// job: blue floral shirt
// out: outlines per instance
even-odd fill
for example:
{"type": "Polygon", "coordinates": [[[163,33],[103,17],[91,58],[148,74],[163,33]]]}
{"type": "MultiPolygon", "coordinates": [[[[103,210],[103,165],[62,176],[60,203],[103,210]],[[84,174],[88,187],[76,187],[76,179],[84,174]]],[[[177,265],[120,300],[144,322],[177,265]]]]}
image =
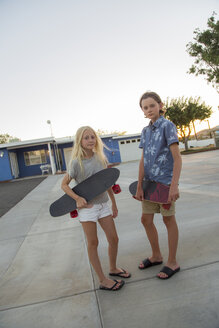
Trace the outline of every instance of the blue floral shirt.
{"type": "Polygon", "coordinates": [[[144,160],[144,166],[145,178],[168,185],[171,183],[173,171],[173,159],[171,151],[169,146],[174,143],[178,143],[177,129],[173,123],[162,116],[157,120],[153,125],[151,121],[142,131],[140,144],[138,148],[143,148],[144,160]]]}

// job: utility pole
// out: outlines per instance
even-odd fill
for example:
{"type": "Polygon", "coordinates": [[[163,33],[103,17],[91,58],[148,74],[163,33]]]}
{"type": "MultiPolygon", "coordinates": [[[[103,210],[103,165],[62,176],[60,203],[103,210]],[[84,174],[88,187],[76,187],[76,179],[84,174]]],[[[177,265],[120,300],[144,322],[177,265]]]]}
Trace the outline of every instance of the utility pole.
{"type": "Polygon", "coordinates": [[[49,124],[50,125],[51,137],[54,137],[52,129],[52,125],[50,120],[47,120],[47,124],[49,124]]]}

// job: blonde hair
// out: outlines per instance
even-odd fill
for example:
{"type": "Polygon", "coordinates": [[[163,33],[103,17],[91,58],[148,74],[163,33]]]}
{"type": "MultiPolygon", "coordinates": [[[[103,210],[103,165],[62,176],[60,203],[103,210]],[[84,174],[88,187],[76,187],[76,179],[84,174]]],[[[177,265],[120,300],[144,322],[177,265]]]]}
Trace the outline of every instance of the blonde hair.
{"type": "Polygon", "coordinates": [[[103,143],[101,139],[94,129],[89,126],[81,126],[77,131],[75,137],[74,145],[73,148],[71,161],[75,159],[77,159],[82,170],[83,172],[83,168],[82,161],[86,156],[86,151],[82,148],[81,144],[83,135],[86,130],[91,130],[93,134],[94,133],[96,140],[96,144],[94,149],[94,153],[97,155],[97,159],[102,163],[104,167],[106,167],[108,162],[106,157],[104,153],[104,149],[105,145],[103,143]]]}

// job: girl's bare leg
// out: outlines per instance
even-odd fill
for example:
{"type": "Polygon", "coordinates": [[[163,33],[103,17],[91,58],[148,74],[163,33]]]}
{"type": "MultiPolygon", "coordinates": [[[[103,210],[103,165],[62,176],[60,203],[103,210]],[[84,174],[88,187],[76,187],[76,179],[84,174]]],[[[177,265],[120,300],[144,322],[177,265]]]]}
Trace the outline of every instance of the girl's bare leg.
{"type": "MultiPolygon", "coordinates": [[[[99,223],[106,235],[109,244],[108,249],[109,261],[110,269],[110,273],[117,273],[122,272],[122,270],[116,266],[118,250],[118,243],[119,239],[117,233],[115,225],[114,220],[111,216],[107,216],[107,217],[99,219],[99,223]]],[[[128,277],[129,273],[127,272],[121,275],[124,277],[128,277]]]]}
{"type": "MultiPolygon", "coordinates": [[[[91,222],[89,221],[87,222],[81,222],[85,235],[86,235],[87,243],[88,254],[90,262],[94,269],[98,277],[101,284],[102,285],[106,287],[111,288],[115,283],[116,282],[112,280],[107,278],[104,274],[102,268],[99,258],[97,249],[98,247],[97,226],[95,222],[91,222]]],[[[119,286],[119,284],[115,286],[116,290],[119,286]]]]}
{"type": "MultiPolygon", "coordinates": [[[[149,241],[152,249],[152,256],[149,258],[151,262],[162,261],[163,258],[162,257],[159,245],[158,235],[157,230],[155,226],[153,221],[154,217],[154,214],[142,214],[141,221],[144,227],[149,241]]],[[[139,266],[142,267],[144,266],[142,262],[139,266]]]]}

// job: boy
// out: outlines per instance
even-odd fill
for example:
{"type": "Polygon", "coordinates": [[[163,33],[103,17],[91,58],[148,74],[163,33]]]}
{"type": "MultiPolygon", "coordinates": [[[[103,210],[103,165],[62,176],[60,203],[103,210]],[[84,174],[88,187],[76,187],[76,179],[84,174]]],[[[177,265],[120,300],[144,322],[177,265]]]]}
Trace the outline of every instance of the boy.
{"type": "Polygon", "coordinates": [[[140,106],[146,117],[150,119],[149,125],[143,129],[139,148],[143,148],[142,156],[140,161],[139,168],[138,186],[137,187],[136,198],[142,202],[142,216],[141,221],[144,227],[152,249],[152,256],[142,261],[139,266],[139,269],[145,269],[155,265],[163,264],[163,258],[159,246],[157,230],[153,222],[155,213],[161,213],[167,229],[168,237],[169,256],[165,266],[161,270],[156,277],[163,279],[168,279],[181,269],[176,260],[176,255],[178,243],[178,229],[175,217],[175,202],[179,197],[179,193],[178,184],[182,166],[182,162],[178,144],[177,130],[174,124],[163,117],[163,104],[159,96],[153,92],[145,92],[140,99],[140,106]],[[158,203],[154,203],[144,200],[144,195],[142,187],[142,182],[144,177],[147,179],[162,183],[170,186],[168,200],[171,204],[170,209],[165,209],[163,205],[158,203]]]}

